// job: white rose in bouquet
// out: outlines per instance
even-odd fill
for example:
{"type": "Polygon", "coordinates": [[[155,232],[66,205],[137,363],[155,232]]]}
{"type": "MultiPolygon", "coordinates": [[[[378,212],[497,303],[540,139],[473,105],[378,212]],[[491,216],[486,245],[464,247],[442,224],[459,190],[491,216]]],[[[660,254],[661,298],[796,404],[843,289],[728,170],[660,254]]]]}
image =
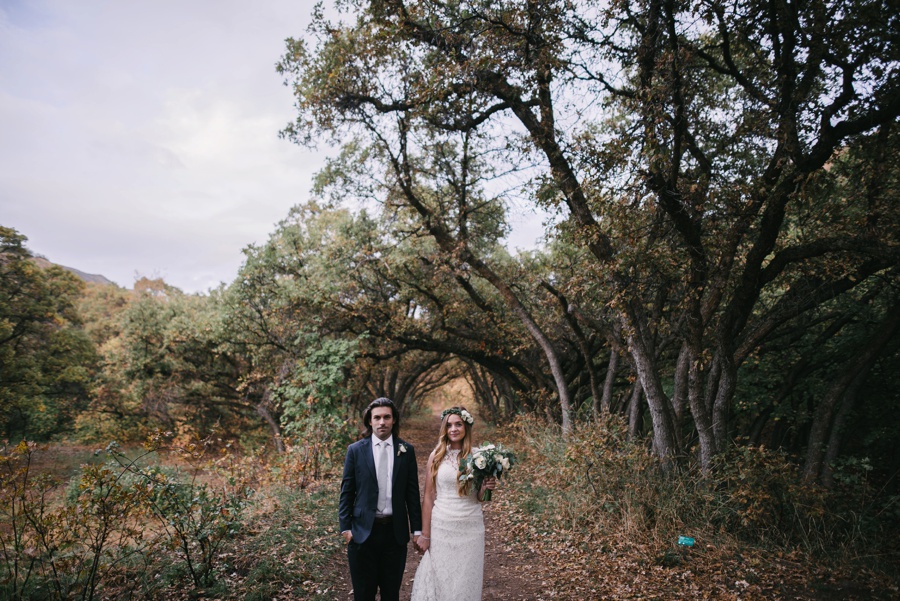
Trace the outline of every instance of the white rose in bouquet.
{"type": "MultiPolygon", "coordinates": [[[[507,471],[515,464],[515,455],[500,445],[486,444],[482,446],[474,448],[472,454],[460,461],[460,474],[459,478],[460,482],[474,480],[475,490],[480,490],[485,478],[495,477],[499,479],[506,475],[507,471]]],[[[482,500],[491,501],[492,491],[488,489],[482,493],[482,500]]]]}

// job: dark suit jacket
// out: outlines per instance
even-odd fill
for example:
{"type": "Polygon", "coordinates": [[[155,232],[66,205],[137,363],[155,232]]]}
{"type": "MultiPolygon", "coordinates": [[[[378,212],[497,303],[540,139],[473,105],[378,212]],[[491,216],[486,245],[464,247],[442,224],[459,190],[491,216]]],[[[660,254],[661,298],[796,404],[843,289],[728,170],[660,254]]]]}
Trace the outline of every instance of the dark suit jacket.
{"type": "MultiPolygon", "coordinates": [[[[356,543],[363,543],[371,533],[376,511],[378,488],[376,472],[370,436],[352,444],[348,448],[345,460],[339,503],[340,531],[350,530],[356,543]]],[[[395,436],[393,441],[394,457],[392,484],[392,504],[394,533],[399,544],[406,545],[410,538],[410,532],[420,531],[422,527],[417,465],[413,446],[395,436]],[[406,452],[400,452],[401,445],[406,448],[406,452]]]]}

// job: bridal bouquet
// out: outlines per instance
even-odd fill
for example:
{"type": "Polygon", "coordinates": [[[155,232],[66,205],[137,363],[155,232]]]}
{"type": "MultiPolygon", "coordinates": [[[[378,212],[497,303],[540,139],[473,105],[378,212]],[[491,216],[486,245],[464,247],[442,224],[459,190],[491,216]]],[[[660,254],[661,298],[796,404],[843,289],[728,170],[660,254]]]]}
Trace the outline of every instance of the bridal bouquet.
{"type": "MultiPolygon", "coordinates": [[[[477,491],[485,479],[492,476],[499,479],[514,465],[516,460],[514,454],[500,445],[486,443],[482,446],[475,448],[472,454],[460,461],[460,481],[473,480],[477,491]]],[[[483,501],[490,501],[492,496],[492,490],[484,490],[483,501]]]]}

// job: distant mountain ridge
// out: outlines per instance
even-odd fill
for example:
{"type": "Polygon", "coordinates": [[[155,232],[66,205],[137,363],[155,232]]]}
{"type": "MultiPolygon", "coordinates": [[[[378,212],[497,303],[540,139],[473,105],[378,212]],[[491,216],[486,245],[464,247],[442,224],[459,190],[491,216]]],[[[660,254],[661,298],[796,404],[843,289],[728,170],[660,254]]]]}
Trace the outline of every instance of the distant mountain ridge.
{"type": "Polygon", "coordinates": [[[103,275],[86,273],[77,269],[70,267],[53,263],[45,258],[41,257],[33,257],[33,261],[43,269],[45,269],[52,265],[56,265],[61,268],[71,273],[83,281],[90,283],[94,283],[104,285],[115,285],[115,283],[104,276],[103,275]]]}

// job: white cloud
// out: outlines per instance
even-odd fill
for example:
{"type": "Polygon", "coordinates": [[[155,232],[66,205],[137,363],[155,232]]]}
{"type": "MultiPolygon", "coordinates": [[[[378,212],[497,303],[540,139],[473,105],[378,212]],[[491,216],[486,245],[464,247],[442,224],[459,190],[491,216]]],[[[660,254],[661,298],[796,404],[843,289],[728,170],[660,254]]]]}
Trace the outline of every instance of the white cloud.
{"type": "Polygon", "coordinates": [[[197,292],[233,278],[242,260],[241,247],[263,240],[292,205],[305,199],[311,175],[321,163],[318,156],[277,138],[277,133],[292,117],[292,99],[274,69],[286,37],[303,35],[313,3],[284,1],[263,3],[204,1],[187,2],[159,1],[121,2],[48,0],[0,4],[0,151],[0,224],[16,228],[30,238],[29,247],[54,261],[108,277],[123,285],[131,285],[135,273],[164,275],[171,284],[197,292]]]}
{"type": "MultiPolygon", "coordinates": [[[[314,0],[281,0],[256,3],[221,0],[131,0],[120,2],[97,0],[0,0],[0,197],[0,223],[29,236],[29,247],[55,262],[107,277],[124,286],[131,286],[136,274],[165,277],[169,283],[188,291],[203,291],[234,278],[248,244],[263,242],[292,206],[306,199],[312,175],[322,164],[322,156],[278,139],[278,131],[293,118],[293,99],[273,66],[284,51],[284,38],[304,35],[314,0]]],[[[544,232],[545,213],[529,207],[512,213],[511,248],[532,248],[544,232]]]]}

